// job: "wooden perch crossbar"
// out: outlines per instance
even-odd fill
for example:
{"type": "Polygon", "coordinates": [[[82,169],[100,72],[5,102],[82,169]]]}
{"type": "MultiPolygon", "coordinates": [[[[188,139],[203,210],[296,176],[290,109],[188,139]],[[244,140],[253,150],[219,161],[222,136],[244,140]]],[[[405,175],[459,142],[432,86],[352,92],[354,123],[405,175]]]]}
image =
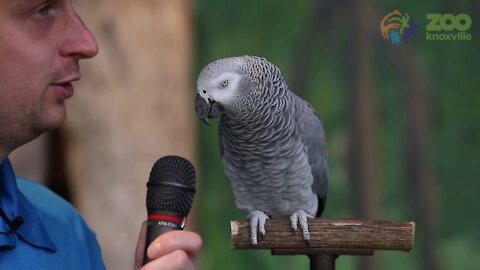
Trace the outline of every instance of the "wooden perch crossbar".
{"type": "Polygon", "coordinates": [[[284,219],[269,219],[266,223],[266,236],[260,237],[258,243],[254,248],[250,242],[250,225],[248,220],[231,221],[231,228],[232,244],[234,249],[252,249],[252,248],[277,250],[281,255],[281,249],[286,250],[285,254],[295,254],[295,249],[301,249],[304,255],[306,249],[323,253],[350,254],[361,253],[365,250],[366,256],[370,251],[379,250],[392,250],[409,251],[413,248],[414,240],[415,223],[404,221],[383,221],[361,220],[339,220],[317,219],[309,219],[308,222],[311,240],[308,245],[303,239],[300,227],[294,234],[292,230],[289,219],[284,219]]]}

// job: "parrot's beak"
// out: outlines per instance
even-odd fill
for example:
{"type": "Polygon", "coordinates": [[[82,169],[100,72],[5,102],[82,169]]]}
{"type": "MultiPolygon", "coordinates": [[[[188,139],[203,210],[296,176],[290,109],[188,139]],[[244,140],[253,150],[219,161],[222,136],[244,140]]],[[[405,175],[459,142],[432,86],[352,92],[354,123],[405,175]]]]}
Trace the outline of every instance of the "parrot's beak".
{"type": "Polygon", "coordinates": [[[224,112],[220,105],[217,102],[213,101],[208,101],[199,94],[197,92],[195,103],[197,117],[203,122],[209,126],[211,126],[211,125],[208,121],[209,118],[212,118],[220,116],[224,112]]]}
{"type": "Polygon", "coordinates": [[[198,93],[197,92],[195,103],[196,112],[197,116],[201,121],[210,126],[212,125],[208,122],[208,115],[211,109],[211,104],[207,101],[198,93]]]}

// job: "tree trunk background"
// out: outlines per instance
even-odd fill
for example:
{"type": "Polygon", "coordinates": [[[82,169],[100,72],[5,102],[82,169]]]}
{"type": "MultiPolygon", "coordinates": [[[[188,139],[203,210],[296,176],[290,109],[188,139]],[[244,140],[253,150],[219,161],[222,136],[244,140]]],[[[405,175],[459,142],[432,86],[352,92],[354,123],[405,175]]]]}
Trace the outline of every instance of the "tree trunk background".
{"type": "MultiPolygon", "coordinates": [[[[357,11],[352,15],[353,24],[355,29],[354,39],[352,75],[352,81],[350,101],[350,114],[351,128],[349,152],[349,171],[353,189],[354,201],[354,209],[360,218],[373,219],[378,218],[380,213],[380,204],[379,191],[381,190],[378,179],[379,168],[377,147],[376,143],[377,139],[377,127],[376,94],[372,68],[372,51],[373,41],[372,34],[375,30],[369,22],[369,18],[372,17],[372,8],[364,0],[351,2],[352,10],[357,11]]],[[[359,269],[364,270],[372,270],[381,269],[379,260],[375,257],[361,257],[360,262],[359,269]]]]}
{"type": "MultiPolygon", "coordinates": [[[[96,234],[102,248],[103,257],[108,269],[129,269],[133,266],[134,252],[141,224],[146,218],[145,196],[148,177],[153,164],[159,157],[170,154],[183,156],[195,163],[195,142],[196,135],[193,106],[194,91],[192,78],[193,52],[192,2],[187,0],[167,1],[140,1],[105,0],[101,1],[80,1],[76,3],[77,11],[96,37],[100,50],[98,55],[93,59],[81,61],[82,79],[75,86],[76,90],[73,98],[67,101],[67,120],[60,130],[43,136],[15,152],[12,159],[18,174],[51,185],[60,177],[61,193],[77,207],[96,234]]],[[[188,227],[192,227],[191,219],[188,227]]]]}
{"type": "Polygon", "coordinates": [[[194,90],[191,78],[193,58],[192,51],[191,1],[130,1],[112,0],[107,1],[82,1],[77,3],[79,12],[95,35],[100,46],[100,53],[93,60],[82,63],[83,78],[77,86],[76,96],[70,102],[68,120],[65,126],[67,167],[75,191],[74,202],[96,233],[103,249],[104,258],[108,269],[128,269],[132,267],[135,247],[141,223],[146,218],[145,201],[146,184],[152,165],[161,156],[173,153],[194,161],[195,127],[193,107],[194,90]]]}
{"type": "Polygon", "coordinates": [[[431,128],[431,101],[432,85],[431,80],[418,58],[412,50],[404,49],[397,53],[397,63],[398,67],[402,72],[406,82],[407,104],[407,144],[405,157],[406,173],[408,180],[408,188],[409,200],[411,211],[418,221],[418,227],[422,232],[419,236],[419,246],[423,259],[423,269],[436,270],[442,269],[438,247],[438,240],[440,227],[437,196],[437,182],[432,163],[431,152],[430,132],[431,128]]]}

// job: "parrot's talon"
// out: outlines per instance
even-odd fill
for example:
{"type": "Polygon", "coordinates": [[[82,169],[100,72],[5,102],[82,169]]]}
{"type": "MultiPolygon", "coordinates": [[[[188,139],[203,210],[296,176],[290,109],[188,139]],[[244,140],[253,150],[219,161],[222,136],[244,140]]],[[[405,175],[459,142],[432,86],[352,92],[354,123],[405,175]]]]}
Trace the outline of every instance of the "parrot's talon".
{"type": "Polygon", "coordinates": [[[254,246],[258,244],[258,240],[257,235],[258,231],[260,234],[260,236],[264,236],[266,234],[265,225],[267,219],[269,219],[269,218],[266,214],[261,211],[256,210],[252,212],[251,212],[248,217],[250,218],[251,240],[251,244],[254,246]]]}
{"type": "Polygon", "coordinates": [[[256,246],[258,243],[256,235],[253,235],[252,233],[251,242],[252,246],[256,246]]]}
{"type": "Polygon", "coordinates": [[[295,232],[297,231],[298,227],[298,216],[297,212],[294,212],[291,216],[290,218],[292,231],[295,232]]]}
{"type": "Polygon", "coordinates": [[[302,230],[303,239],[306,241],[307,245],[309,245],[310,235],[308,228],[308,223],[307,218],[312,218],[314,217],[303,210],[296,210],[290,217],[291,225],[293,232],[294,230],[295,233],[298,228],[298,223],[300,223],[300,226],[302,230]]]}

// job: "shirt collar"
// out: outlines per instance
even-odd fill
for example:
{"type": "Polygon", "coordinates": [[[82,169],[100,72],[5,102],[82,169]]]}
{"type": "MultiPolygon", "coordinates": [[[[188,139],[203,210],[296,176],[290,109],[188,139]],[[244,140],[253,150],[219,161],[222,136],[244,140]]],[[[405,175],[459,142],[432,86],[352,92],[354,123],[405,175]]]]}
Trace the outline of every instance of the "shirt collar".
{"type": "MultiPolygon", "coordinates": [[[[0,206],[6,214],[11,220],[18,216],[22,217],[24,221],[23,223],[14,234],[4,235],[0,235],[0,247],[16,247],[17,237],[19,237],[27,243],[38,248],[43,248],[52,251],[56,251],[56,248],[47,231],[40,217],[36,207],[20,192],[17,186],[16,179],[13,169],[10,162],[7,157],[0,166],[0,206]]],[[[0,219],[0,231],[4,232],[10,229],[3,219],[0,219]]]]}

